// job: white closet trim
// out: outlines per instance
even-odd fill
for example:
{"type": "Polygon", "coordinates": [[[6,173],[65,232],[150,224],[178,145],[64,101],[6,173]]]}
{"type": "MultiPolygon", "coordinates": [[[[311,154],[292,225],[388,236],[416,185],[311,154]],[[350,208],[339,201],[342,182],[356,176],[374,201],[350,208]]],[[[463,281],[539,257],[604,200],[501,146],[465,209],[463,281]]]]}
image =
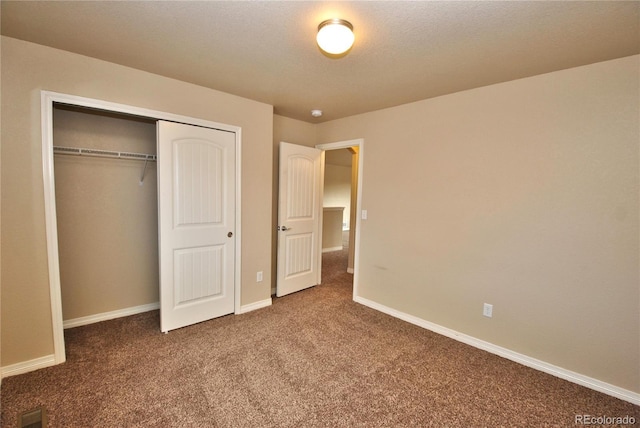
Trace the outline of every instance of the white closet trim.
{"type": "Polygon", "coordinates": [[[235,217],[237,242],[235,253],[235,270],[234,311],[237,314],[241,313],[241,217],[241,166],[242,154],[241,149],[242,131],[240,127],[179,115],[100,100],[65,94],[48,91],[41,91],[41,115],[42,149],[45,213],[45,221],[52,321],[52,330],[54,342],[54,359],[51,365],[63,363],[66,359],[65,351],[59,264],[57,222],[56,216],[53,137],[53,116],[54,104],[62,104],[124,114],[133,116],[149,118],[155,120],[164,120],[234,132],[236,140],[236,202],[235,217]]]}

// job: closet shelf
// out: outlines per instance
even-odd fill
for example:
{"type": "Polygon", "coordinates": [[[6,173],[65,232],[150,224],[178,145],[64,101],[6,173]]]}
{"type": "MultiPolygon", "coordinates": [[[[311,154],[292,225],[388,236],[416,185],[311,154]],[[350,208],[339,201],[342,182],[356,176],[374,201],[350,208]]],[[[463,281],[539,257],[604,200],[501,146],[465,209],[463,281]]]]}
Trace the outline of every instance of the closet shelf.
{"type": "Polygon", "coordinates": [[[138,153],[124,152],[82,148],[69,147],[53,146],[54,154],[61,154],[85,156],[126,159],[131,159],[149,161],[157,161],[157,155],[138,153]]]}
{"type": "Polygon", "coordinates": [[[54,154],[60,154],[81,156],[100,157],[105,158],[120,159],[141,160],[145,161],[143,170],[139,182],[141,186],[143,183],[148,161],[157,161],[157,155],[138,153],[111,151],[96,149],[79,148],[71,147],[53,146],[53,150],[54,154]]]}

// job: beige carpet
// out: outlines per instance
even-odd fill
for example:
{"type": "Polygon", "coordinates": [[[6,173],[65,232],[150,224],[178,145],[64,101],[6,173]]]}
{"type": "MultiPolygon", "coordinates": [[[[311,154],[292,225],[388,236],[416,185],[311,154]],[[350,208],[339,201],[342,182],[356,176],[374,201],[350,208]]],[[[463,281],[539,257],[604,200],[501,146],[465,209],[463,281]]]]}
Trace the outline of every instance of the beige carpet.
{"type": "Polygon", "coordinates": [[[461,427],[508,427],[575,426],[575,415],[614,416],[632,415],[640,425],[640,407],[553,377],[443,337],[354,303],[351,299],[351,275],[346,273],[346,251],[325,255],[323,285],[275,300],[272,306],[239,316],[231,315],[161,335],[157,311],[72,329],[66,331],[67,363],[3,380],[1,391],[1,422],[3,427],[16,427],[18,413],[43,405],[48,411],[50,427],[391,427],[414,426],[461,427]]]}

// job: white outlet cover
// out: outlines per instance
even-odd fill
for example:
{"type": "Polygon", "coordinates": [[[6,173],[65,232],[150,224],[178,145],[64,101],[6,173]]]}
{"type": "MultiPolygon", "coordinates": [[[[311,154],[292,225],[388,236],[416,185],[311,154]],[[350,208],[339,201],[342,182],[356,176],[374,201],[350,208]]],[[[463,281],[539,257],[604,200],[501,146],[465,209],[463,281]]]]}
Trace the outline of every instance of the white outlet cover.
{"type": "Polygon", "coordinates": [[[485,303],[483,307],[483,315],[487,317],[492,317],[492,313],[493,305],[486,303],[485,303]]]}

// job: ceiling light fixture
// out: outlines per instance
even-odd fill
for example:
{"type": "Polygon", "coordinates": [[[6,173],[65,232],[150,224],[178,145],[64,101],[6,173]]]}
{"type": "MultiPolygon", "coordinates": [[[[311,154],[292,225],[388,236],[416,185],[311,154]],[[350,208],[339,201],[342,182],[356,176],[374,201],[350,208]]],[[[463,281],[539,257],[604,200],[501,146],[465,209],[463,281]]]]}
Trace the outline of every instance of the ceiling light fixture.
{"type": "Polygon", "coordinates": [[[316,118],[319,117],[321,117],[323,113],[322,110],[317,109],[313,109],[312,111],[311,109],[311,115],[316,118]]]}
{"type": "Polygon", "coordinates": [[[353,27],[351,23],[342,19],[328,19],[319,24],[318,29],[318,33],[316,39],[320,48],[327,53],[333,55],[339,55],[348,51],[353,45],[355,38],[353,32],[353,27]]]}

